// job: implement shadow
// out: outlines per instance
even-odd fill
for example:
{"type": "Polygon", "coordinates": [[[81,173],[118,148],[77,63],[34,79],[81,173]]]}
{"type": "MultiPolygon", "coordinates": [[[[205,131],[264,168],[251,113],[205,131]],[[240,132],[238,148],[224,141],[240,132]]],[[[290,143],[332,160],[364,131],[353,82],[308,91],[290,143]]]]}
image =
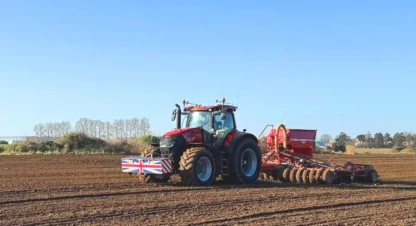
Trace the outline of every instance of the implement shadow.
{"type": "MultiPolygon", "coordinates": [[[[288,182],[268,181],[262,181],[260,180],[253,184],[227,184],[216,181],[213,185],[204,188],[213,189],[223,190],[234,189],[259,189],[277,188],[275,189],[284,188],[303,188],[307,189],[312,188],[324,188],[347,189],[351,190],[360,189],[380,189],[387,190],[410,191],[416,191],[416,182],[412,181],[380,181],[376,183],[360,182],[346,183],[334,184],[330,185],[322,184],[301,184],[288,182]]],[[[196,188],[200,188],[204,186],[191,186],[191,187],[184,185],[179,182],[171,182],[162,185],[162,186],[181,187],[196,188]]]]}

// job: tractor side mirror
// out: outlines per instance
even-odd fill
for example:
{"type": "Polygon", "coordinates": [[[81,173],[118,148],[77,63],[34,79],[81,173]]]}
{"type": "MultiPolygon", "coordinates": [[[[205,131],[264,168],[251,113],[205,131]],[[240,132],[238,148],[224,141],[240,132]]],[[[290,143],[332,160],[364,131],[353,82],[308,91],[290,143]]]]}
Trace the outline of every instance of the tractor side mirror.
{"type": "Polygon", "coordinates": [[[177,111],[175,108],[172,112],[171,120],[174,121],[175,121],[177,115],[177,111]]]}

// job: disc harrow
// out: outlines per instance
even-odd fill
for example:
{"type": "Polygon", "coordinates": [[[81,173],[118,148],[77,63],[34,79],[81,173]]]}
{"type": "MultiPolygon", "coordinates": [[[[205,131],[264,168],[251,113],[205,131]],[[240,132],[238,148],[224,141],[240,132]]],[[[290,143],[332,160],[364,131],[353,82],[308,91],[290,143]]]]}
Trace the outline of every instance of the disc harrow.
{"type": "Polygon", "coordinates": [[[348,161],[343,165],[339,165],[332,162],[319,159],[313,157],[313,150],[315,146],[316,130],[304,130],[294,129],[288,130],[284,125],[280,124],[276,128],[271,130],[267,138],[267,149],[262,158],[262,173],[268,175],[270,179],[299,184],[327,184],[327,185],[346,182],[350,183],[355,182],[365,182],[374,183],[378,181],[379,176],[375,168],[371,165],[359,164],[354,164],[348,161]]]}

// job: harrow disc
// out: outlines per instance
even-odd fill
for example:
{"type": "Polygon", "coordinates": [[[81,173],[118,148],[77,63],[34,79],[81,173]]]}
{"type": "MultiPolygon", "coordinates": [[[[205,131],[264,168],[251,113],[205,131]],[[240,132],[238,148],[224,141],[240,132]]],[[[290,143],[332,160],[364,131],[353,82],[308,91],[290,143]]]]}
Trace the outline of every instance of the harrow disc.
{"type": "Polygon", "coordinates": [[[324,170],[323,168],[319,168],[321,169],[317,169],[315,175],[315,180],[316,182],[321,184],[323,183],[322,178],[322,174],[324,170]]]}
{"type": "Polygon", "coordinates": [[[298,170],[296,174],[296,182],[298,183],[302,183],[303,181],[303,177],[302,179],[303,173],[305,170],[305,168],[302,168],[298,169],[298,170]]]}
{"type": "Polygon", "coordinates": [[[317,171],[316,169],[312,168],[311,170],[310,168],[309,175],[309,182],[310,184],[314,184],[316,183],[315,176],[315,175],[317,171]]]}
{"type": "Polygon", "coordinates": [[[304,184],[306,184],[310,183],[309,178],[309,174],[310,176],[311,169],[305,169],[303,172],[302,176],[302,180],[304,184]]]}
{"type": "Polygon", "coordinates": [[[284,169],[282,175],[282,179],[285,183],[286,182],[290,181],[290,171],[291,171],[289,167],[288,167],[284,169]]]}
{"type": "Polygon", "coordinates": [[[298,169],[294,167],[290,172],[290,176],[289,177],[290,182],[295,183],[296,183],[296,174],[298,170],[298,169]]]}
{"type": "Polygon", "coordinates": [[[334,182],[335,176],[333,171],[329,169],[327,169],[323,172],[322,179],[324,182],[324,183],[328,184],[332,184],[334,182]]]}

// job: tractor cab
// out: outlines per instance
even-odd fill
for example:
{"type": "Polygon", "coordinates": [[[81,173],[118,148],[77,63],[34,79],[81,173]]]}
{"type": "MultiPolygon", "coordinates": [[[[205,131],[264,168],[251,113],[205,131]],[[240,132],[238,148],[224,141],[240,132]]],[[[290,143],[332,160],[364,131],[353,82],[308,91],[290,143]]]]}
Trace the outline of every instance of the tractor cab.
{"type": "Polygon", "coordinates": [[[238,108],[230,104],[226,104],[224,98],[222,105],[217,99],[217,105],[209,106],[204,106],[196,104],[192,104],[189,106],[185,106],[190,104],[188,101],[183,100],[184,108],[183,113],[179,106],[173,111],[172,116],[172,121],[177,120],[177,128],[174,130],[169,132],[168,134],[172,134],[182,133],[193,129],[197,129],[201,130],[203,138],[205,144],[211,144],[223,140],[226,136],[232,132],[236,131],[236,127],[234,111],[238,108]],[[181,123],[182,119],[181,118],[182,115],[184,115],[186,119],[181,123]]]}

